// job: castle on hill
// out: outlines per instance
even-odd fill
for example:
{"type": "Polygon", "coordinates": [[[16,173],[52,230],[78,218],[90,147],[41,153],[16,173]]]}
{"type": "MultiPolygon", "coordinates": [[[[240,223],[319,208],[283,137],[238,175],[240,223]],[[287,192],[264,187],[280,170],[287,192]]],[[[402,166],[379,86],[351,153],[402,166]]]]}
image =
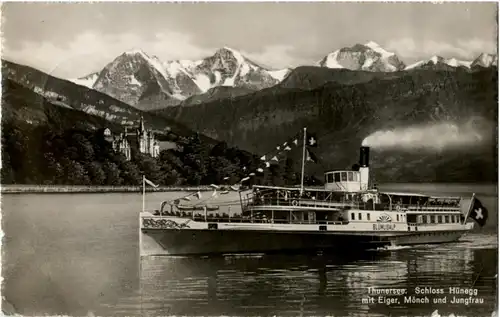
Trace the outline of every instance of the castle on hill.
{"type": "Polygon", "coordinates": [[[114,151],[124,154],[127,160],[131,160],[131,147],[133,147],[141,153],[150,155],[154,158],[158,157],[160,152],[160,148],[158,140],[155,138],[155,134],[153,130],[145,128],[142,115],[139,124],[135,129],[133,128],[125,127],[123,132],[119,134],[113,134],[109,128],[104,129],[104,136],[105,140],[111,143],[114,151]]]}

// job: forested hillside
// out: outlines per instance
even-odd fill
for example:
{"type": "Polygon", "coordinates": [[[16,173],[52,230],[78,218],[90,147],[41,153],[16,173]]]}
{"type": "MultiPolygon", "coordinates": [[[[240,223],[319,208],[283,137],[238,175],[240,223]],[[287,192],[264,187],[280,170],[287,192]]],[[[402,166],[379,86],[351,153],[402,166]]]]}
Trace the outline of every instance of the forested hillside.
{"type": "MultiPolygon", "coordinates": [[[[402,129],[406,127],[451,124],[470,127],[481,136],[481,142],[461,147],[444,147],[438,151],[434,149],[372,149],[372,164],[376,178],[382,181],[494,181],[496,177],[496,148],[497,96],[498,83],[496,67],[472,73],[459,70],[454,71],[416,70],[392,76],[359,75],[342,70],[335,74],[336,82],[319,82],[320,86],[313,89],[310,81],[304,86],[297,84],[294,88],[272,87],[250,95],[202,104],[195,107],[175,107],[156,112],[169,118],[177,120],[198,131],[216,139],[223,140],[258,154],[265,153],[305,127],[315,131],[320,137],[317,155],[324,164],[312,168],[319,178],[323,169],[350,167],[357,159],[359,147],[364,139],[374,132],[402,129]]],[[[325,77],[325,69],[310,67],[309,72],[319,71],[319,78],[325,77]]],[[[289,76],[284,82],[291,80],[289,76]]],[[[333,73],[337,70],[327,70],[333,73]]]]}

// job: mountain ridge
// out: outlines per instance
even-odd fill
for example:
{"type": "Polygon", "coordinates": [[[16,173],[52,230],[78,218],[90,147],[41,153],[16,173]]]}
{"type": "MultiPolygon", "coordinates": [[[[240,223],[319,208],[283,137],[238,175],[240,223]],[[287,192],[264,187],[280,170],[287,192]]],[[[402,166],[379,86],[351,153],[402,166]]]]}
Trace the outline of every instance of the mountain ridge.
{"type": "Polygon", "coordinates": [[[276,84],[290,71],[286,69],[278,70],[269,70],[248,59],[239,52],[228,47],[224,47],[216,51],[213,55],[197,61],[181,60],[170,61],[163,63],[155,57],[151,57],[142,51],[136,50],[124,53],[105,66],[92,86],[96,90],[102,92],[142,110],[150,110],[169,106],[181,103],[192,96],[202,94],[215,87],[229,87],[242,88],[256,91],[276,84]]]}
{"type": "MultiPolygon", "coordinates": [[[[208,90],[217,87],[233,87],[235,92],[244,90],[257,91],[281,84],[297,69],[303,74],[304,67],[312,67],[305,65],[292,68],[276,69],[265,67],[247,57],[239,51],[228,46],[224,46],[211,55],[199,60],[171,60],[164,63],[155,56],[151,56],[141,50],[133,50],[122,53],[100,71],[97,76],[93,73],[72,81],[78,84],[93,88],[142,110],[151,110],[165,108],[170,106],[191,104],[189,100],[197,100],[196,105],[202,100],[224,99],[231,96],[230,89],[220,89],[220,95],[208,90]],[[122,56],[129,56],[128,60],[122,56]]],[[[497,55],[483,53],[472,61],[464,61],[453,58],[446,59],[437,56],[406,66],[396,54],[387,50],[373,40],[363,44],[356,44],[350,47],[343,47],[328,54],[312,66],[334,69],[341,69],[379,73],[410,71],[416,68],[453,71],[459,69],[475,71],[481,68],[496,66],[497,55]]]]}

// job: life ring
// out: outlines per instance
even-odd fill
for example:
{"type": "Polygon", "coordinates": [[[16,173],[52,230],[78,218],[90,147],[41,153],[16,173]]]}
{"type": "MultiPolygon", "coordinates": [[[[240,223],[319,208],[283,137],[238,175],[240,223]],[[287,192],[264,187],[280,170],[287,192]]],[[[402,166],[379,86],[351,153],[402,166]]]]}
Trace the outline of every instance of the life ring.
{"type": "Polygon", "coordinates": [[[293,206],[298,206],[298,201],[297,200],[293,200],[292,203],[293,206]]]}

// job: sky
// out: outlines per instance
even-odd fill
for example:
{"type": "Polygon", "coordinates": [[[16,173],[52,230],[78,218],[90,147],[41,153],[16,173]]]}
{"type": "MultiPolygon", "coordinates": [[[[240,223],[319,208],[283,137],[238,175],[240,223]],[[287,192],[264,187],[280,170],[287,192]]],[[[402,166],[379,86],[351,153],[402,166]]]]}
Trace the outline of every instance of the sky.
{"type": "Polygon", "coordinates": [[[496,2],[440,3],[366,3],[298,2],[278,3],[274,2],[162,3],[121,2],[113,3],[34,3],[13,2],[2,4],[2,58],[31,66],[61,78],[77,78],[99,70],[123,52],[134,49],[139,49],[164,61],[180,59],[197,60],[214,54],[217,49],[226,46],[238,50],[251,59],[261,64],[275,69],[305,65],[312,65],[329,53],[341,48],[374,41],[386,49],[395,53],[407,64],[436,55],[472,60],[482,52],[497,53],[497,6],[496,2]]]}

